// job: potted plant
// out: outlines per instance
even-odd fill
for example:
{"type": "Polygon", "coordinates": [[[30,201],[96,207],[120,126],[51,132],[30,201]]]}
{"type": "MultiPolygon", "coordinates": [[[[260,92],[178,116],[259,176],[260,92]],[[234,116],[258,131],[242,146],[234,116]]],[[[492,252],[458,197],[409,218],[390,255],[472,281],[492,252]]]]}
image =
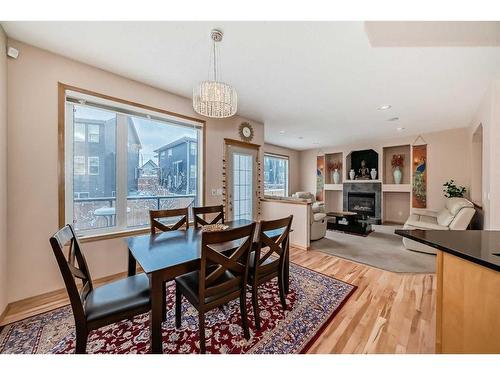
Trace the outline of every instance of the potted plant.
{"type": "Polygon", "coordinates": [[[340,174],[339,170],[341,170],[342,166],[342,162],[340,161],[336,161],[329,163],[329,170],[332,174],[332,179],[334,184],[339,184],[340,182],[340,174]]]}
{"type": "Polygon", "coordinates": [[[444,189],[443,190],[444,194],[445,192],[445,197],[449,198],[456,197],[461,197],[463,198],[466,192],[467,191],[465,187],[456,185],[453,179],[451,179],[451,180],[443,184],[444,189]]]}
{"type": "Polygon", "coordinates": [[[402,172],[401,168],[403,167],[404,163],[404,155],[402,154],[394,154],[391,161],[391,165],[393,169],[393,173],[394,183],[396,184],[400,184],[401,182],[402,176],[402,172]]]}

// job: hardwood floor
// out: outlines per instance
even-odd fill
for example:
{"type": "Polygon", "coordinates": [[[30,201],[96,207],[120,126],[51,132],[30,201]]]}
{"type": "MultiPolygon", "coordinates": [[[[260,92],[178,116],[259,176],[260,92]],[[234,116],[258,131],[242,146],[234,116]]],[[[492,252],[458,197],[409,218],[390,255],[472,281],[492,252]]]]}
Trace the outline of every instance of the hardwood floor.
{"type": "Polygon", "coordinates": [[[306,251],[293,248],[290,255],[293,262],[352,284],[358,287],[354,293],[311,348],[308,353],[435,353],[435,304],[436,282],[435,274],[400,274],[390,272],[349,261],[312,250],[306,251]]]}
{"type": "MultiPolygon", "coordinates": [[[[293,262],[352,284],[358,287],[354,293],[311,348],[308,353],[435,353],[435,306],[436,278],[434,274],[398,274],[356,263],[315,251],[292,248],[290,256],[293,262]]],[[[69,303],[64,289],[11,304],[0,324],[4,325],[69,303]]],[[[120,274],[96,281],[97,285],[125,275],[120,274]]]]}

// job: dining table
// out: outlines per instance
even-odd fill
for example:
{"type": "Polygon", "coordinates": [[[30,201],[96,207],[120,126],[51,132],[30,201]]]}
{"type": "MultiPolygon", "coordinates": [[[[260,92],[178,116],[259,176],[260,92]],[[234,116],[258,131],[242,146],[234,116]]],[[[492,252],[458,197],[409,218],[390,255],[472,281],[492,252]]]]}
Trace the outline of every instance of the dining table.
{"type": "MultiPolygon", "coordinates": [[[[190,226],[186,229],[182,229],[129,237],[125,238],[128,248],[128,276],[134,276],[137,271],[137,262],[148,277],[150,282],[151,302],[150,326],[151,332],[151,349],[153,353],[162,353],[162,323],[166,317],[166,301],[163,297],[166,289],[166,282],[173,280],[177,277],[200,268],[202,233],[202,229],[190,226]]],[[[226,254],[239,246],[238,240],[217,245],[216,250],[226,254]]],[[[243,219],[224,222],[228,229],[233,229],[251,224],[254,221],[243,219]]],[[[289,294],[289,251],[287,251],[285,261],[285,292],[289,294]]],[[[265,233],[269,238],[278,238],[284,229],[278,229],[265,233]]],[[[256,222],[255,235],[253,239],[252,252],[258,242],[259,222],[256,222]]]]}

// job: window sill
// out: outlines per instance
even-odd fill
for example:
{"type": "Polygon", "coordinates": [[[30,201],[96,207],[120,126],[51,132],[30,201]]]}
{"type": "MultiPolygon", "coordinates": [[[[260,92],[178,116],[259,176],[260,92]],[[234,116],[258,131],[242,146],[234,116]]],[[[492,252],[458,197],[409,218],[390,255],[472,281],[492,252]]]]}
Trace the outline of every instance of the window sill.
{"type": "Polygon", "coordinates": [[[142,228],[122,231],[118,231],[110,233],[102,234],[98,234],[78,236],[79,243],[83,243],[99,241],[133,236],[150,233],[150,228],[148,227],[146,228],[142,228]]]}

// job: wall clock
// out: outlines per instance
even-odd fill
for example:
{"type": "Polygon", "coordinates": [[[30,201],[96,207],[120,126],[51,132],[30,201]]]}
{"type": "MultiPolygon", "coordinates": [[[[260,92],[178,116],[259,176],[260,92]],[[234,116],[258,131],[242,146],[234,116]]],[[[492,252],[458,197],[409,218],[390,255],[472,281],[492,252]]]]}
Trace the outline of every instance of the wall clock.
{"type": "Polygon", "coordinates": [[[242,122],[239,127],[239,132],[240,138],[244,141],[248,142],[252,141],[252,140],[254,136],[254,131],[252,126],[247,122],[242,122]]]}

